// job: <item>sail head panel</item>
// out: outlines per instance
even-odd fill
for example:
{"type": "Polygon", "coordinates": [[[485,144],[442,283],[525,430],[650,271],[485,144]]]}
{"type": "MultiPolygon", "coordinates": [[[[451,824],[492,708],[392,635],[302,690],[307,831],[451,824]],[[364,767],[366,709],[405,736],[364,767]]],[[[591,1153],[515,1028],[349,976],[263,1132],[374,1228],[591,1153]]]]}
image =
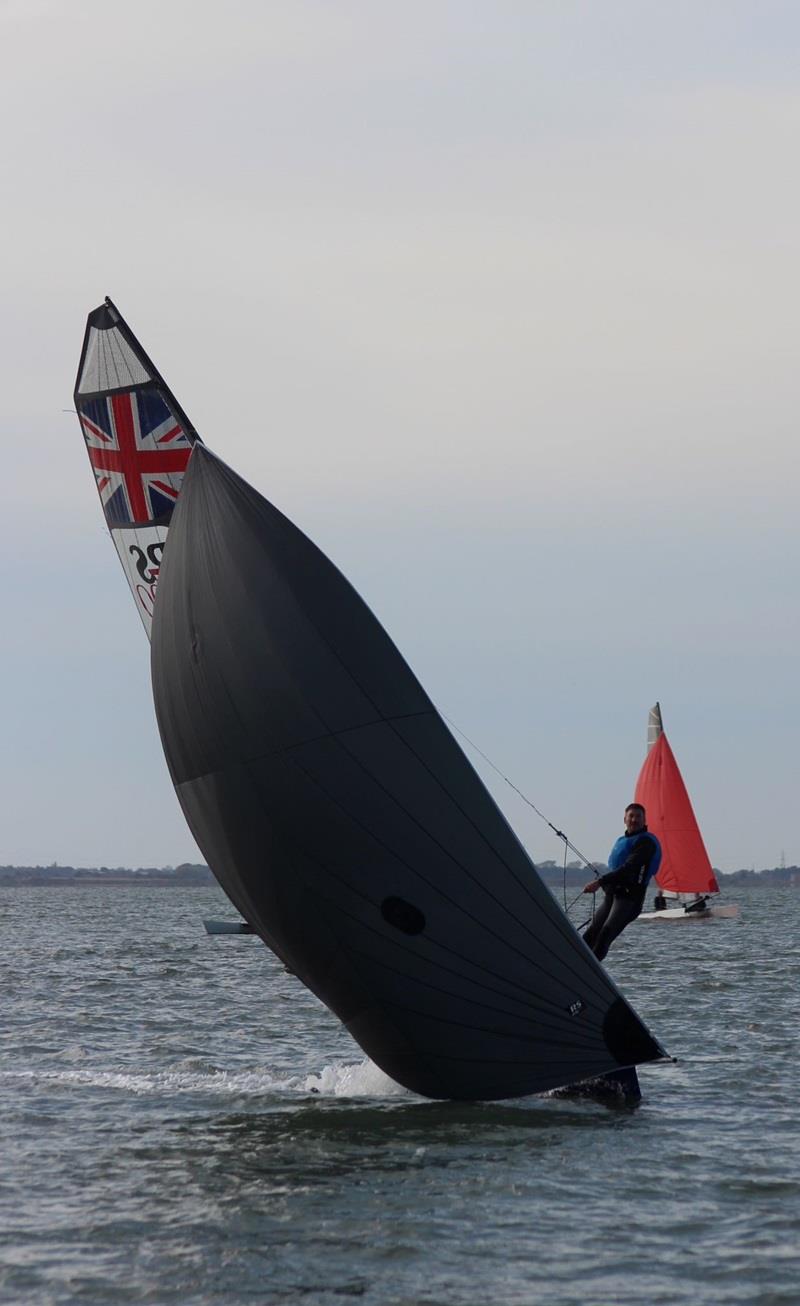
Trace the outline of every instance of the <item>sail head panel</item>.
{"type": "Polygon", "coordinates": [[[87,323],[86,341],[75,392],[79,395],[100,394],[145,384],[153,379],[148,369],[127,340],[106,306],[101,306],[87,323]]]}

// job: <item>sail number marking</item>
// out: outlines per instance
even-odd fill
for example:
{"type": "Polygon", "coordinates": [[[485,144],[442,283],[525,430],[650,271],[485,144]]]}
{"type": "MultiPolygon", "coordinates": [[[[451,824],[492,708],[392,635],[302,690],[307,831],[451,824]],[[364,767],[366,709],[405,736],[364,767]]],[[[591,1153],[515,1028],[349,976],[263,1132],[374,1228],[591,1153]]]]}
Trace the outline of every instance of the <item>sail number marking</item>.
{"type": "Polygon", "coordinates": [[[135,594],[148,616],[152,618],[156,592],[156,588],[164,546],[164,542],[160,541],[150,544],[144,549],[137,545],[129,545],[129,552],[134,561],[136,570],[144,583],[136,583],[135,588],[135,594]]]}

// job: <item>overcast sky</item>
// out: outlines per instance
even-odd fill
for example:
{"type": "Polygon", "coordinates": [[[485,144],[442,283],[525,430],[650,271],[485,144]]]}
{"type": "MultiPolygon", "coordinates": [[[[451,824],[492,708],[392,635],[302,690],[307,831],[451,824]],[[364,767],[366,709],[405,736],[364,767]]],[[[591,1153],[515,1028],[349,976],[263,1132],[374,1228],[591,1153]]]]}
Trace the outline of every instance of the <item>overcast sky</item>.
{"type": "MultiPolygon", "coordinates": [[[[800,301],[800,7],[768,0],[403,1],[370,0],[0,0],[2,231],[2,721],[0,864],[162,865],[200,859],[172,792],[154,721],[146,640],[104,523],[71,399],[86,313],[111,294],[207,442],[310,535],[357,585],[439,706],[589,857],[606,858],[644,754],[647,711],[656,698],[716,867],[800,863],[798,780],[798,305],[800,301]]],[[[535,860],[562,856],[544,824],[471,753],[535,860]]]]}

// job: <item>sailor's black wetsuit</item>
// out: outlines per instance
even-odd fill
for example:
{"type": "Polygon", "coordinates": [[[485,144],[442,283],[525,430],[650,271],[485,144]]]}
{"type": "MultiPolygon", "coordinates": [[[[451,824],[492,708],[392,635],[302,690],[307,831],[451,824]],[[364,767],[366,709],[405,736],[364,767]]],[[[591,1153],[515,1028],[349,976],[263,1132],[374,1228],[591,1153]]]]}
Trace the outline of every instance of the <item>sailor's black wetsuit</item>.
{"type": "Polygon", "coordinates": [[[658,839],[645,828],[636,832],[622,835],[616,842],[609,857],[610,871],[598,879],[603,891],[603,899],[583,937],[599,960],[605,958],[611,944],[627,925],[638,916],[644,903],[647,885],[661,863],[661,849],[658,839]]]}

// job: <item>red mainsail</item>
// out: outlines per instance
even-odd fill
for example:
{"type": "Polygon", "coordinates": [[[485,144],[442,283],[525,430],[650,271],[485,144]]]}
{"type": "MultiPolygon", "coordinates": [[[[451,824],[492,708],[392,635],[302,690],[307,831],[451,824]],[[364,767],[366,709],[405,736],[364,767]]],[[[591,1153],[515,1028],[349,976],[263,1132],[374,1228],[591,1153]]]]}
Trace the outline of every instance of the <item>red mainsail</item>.
{"type": "Polygon", "coordinates": [[[661,842],[663,857],[656,879],[661,888],[669,892],[688,894],[702,894],[719,891],[719,886],[713,872],[684,782],[665,734],[661,733],[650,748],[637,780],[634,800],[646,808],[647,827],[661,842]]]}

